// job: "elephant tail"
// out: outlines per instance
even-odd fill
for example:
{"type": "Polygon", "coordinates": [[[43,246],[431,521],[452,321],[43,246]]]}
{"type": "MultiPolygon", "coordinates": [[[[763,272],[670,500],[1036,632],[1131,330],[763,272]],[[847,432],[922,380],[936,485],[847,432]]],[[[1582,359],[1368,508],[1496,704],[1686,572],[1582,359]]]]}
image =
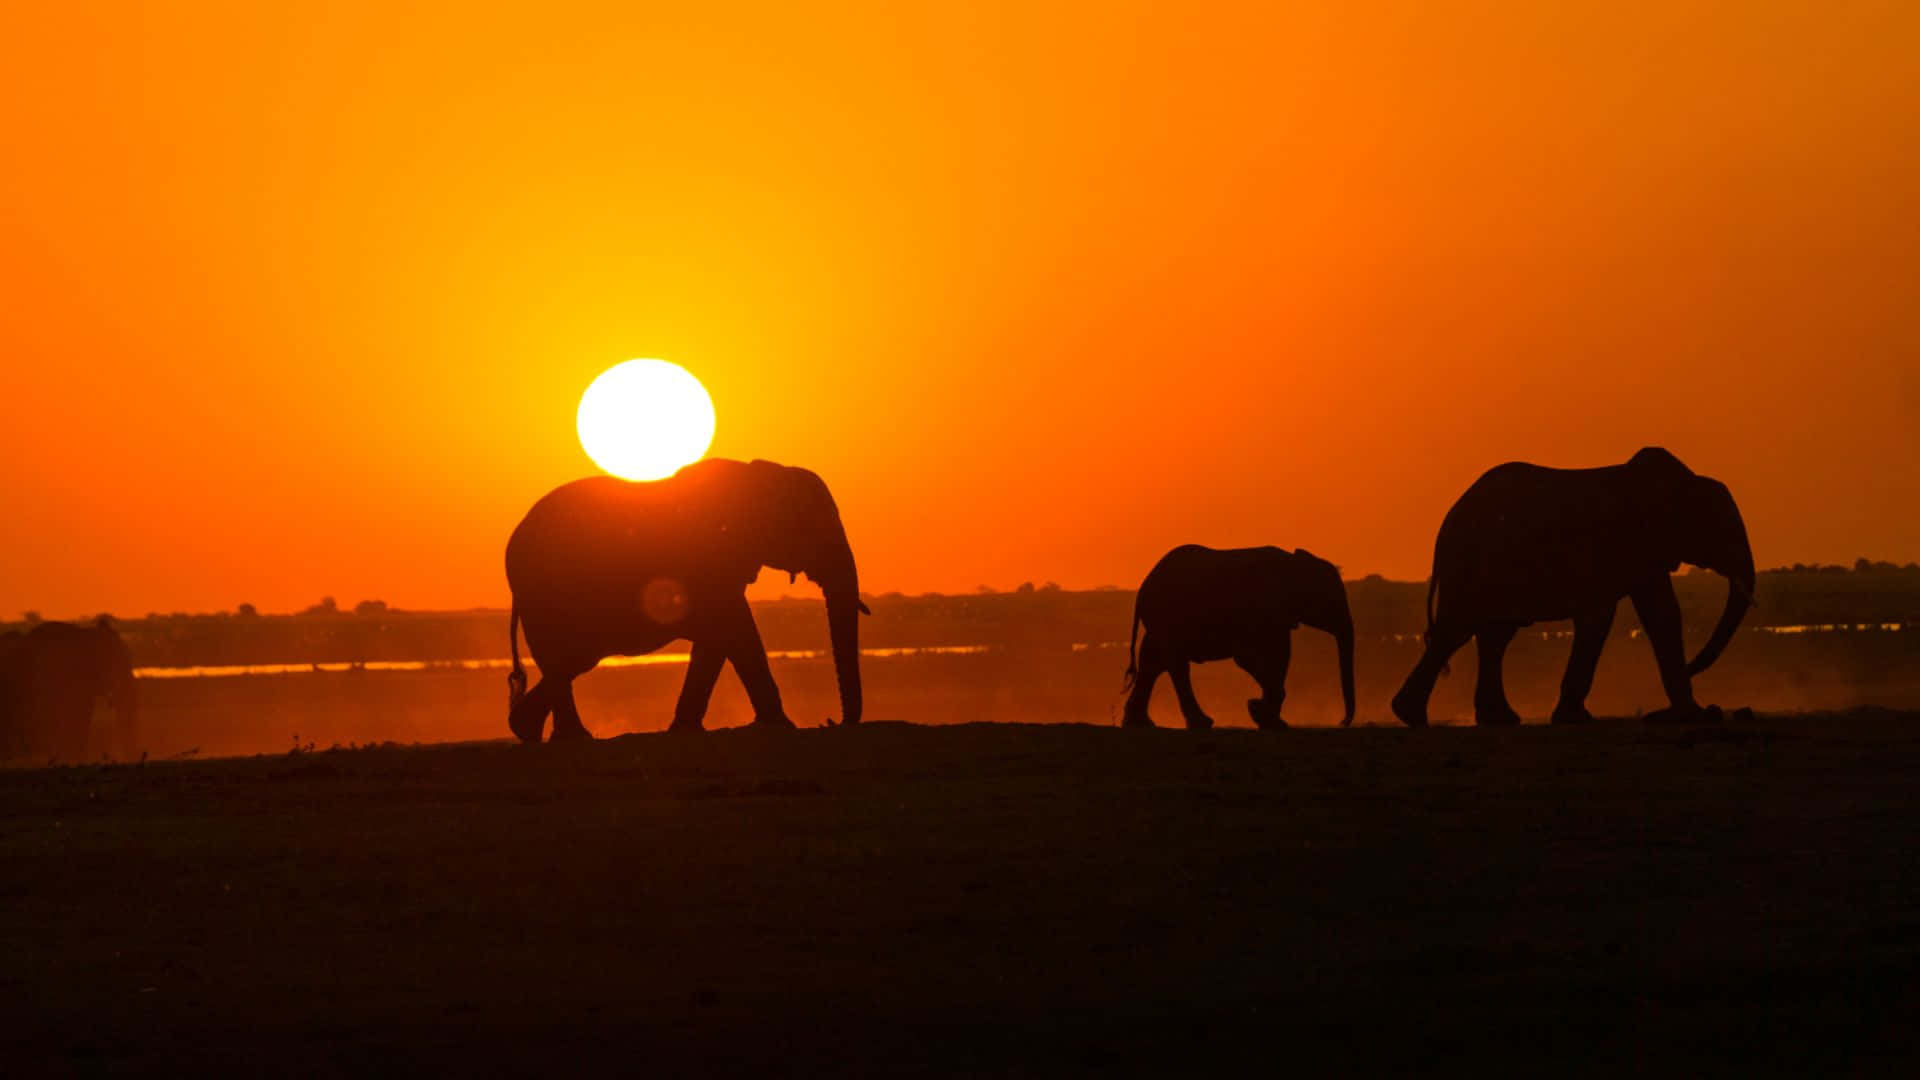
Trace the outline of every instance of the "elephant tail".
{"type": "Polygon", "coordinates": [[[509,625],[509,638],[511,661],[511,669],[508,679],[510,694],[510,709],[518,707],[527,695],[527,676],[521,661],[518,644],[520,618],[516,601],[511,610],[509,625]]]}
{"type": "Polygon", "coordinates": [[[1140,623],[1139,603],[1138,594],[1136,598],[1129,643],[1129,664],[1124,674],[1122,693],[1130,692],[1133,688],[1137,675],[1137,646],[1140,623]]]}

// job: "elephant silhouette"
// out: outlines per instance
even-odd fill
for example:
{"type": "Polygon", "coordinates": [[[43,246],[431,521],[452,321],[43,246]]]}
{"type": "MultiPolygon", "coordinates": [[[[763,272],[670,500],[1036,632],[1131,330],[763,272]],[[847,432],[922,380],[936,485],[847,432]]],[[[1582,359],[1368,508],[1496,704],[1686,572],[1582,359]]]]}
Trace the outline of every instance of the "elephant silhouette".
{"type": "Polygon", "coordinates": [[[1355,707],[1353,666],[1354,632],[1345,589],[1336,566],[1302,549],[1293,553],[1277,547],[1218,550],[1198,545],[1183,545],[1168,552],[1147,574],[1137,593],[1126,681],[1129,695],[1123,711],[1123,726],[1152,727],[1148,707],[1154,686],[1163,671],[1171,677],[1188,728],[1205,730],[1214,723],[1200,707],[1191,685],[1189,664],[1230,658],[1258,681],[1263,695],[1246,703],[1251,720],[1261,728],[1285,727],[1280,715],[1290,659],[1291,633],[1300,623],[1326,631],[1337,640],[1346,726],[1352,723],[1355,707]]]}
{"type": "Polygon", "coordinates": [[[1584,704],[1620,599],[1631,597],[1654,654],[1670,705],[1661,715],[1684,717],[1698,713],[1690,678],[1708,669],[1727,646],[1752,600],[1756,582],[1754,559],[1740,511],[1725,484],[1693,472],[1665,448],[1643,448],[1624,464],[1588,469],[1559,469],[1518,462],[1500,465],[1483,474],[1450,509],[1438,531],[1429,586],[1426,648],[1391,703],[1394,713],[1409,726],[1425,726],[1428,697],[1448,658],[1471,637],[1478,640],[1479,672],[1475,692],[1476,723],[1494,725],[1519,723],[1502,685],[1502,656],[1518,629],[1537,621],[1573,619],[1575,637],[1552,720],[1558,724],[1592,719],[1584,704]],[[1730,590],[1718,624],[1691,664],[1684,657],[1679,606],[1669,576],[1683,561],[1725,576],[1730,590]]]}
{"type": "Polygon", "coordinates": [[[572,681],[608,656],[645,654],[681,637],[691,642],[690,662],[670,730],[698,732],[722,666],[731,661],[746,689],[759,727],[790,727],[744,590],[765,566],[810,577],[823,590],[845,724],[858,724],[864,711],[858,651],[858,616],[868,610],[860,598],[854,557],[829,487],[812,471],[768,462],[709,459],[687,466],[664,480],[636,483],[598,475],[550,491],[531,508],[509,538],[504,564],[512,595],[509,729],[523,741],[539,742],[550,713],[553,740],[590,738],[573,700],[572,681]],[[518,649],[520,627],[542,678],[529,692],[518,649]]]}
{"type": "Polygon", "coordinates": [[[134,746],[137,698],[130,651],[105,616],[90,625],[43,621],[27,631],[0,635],[0,759],[50,757],[65,761],[86,760],[91,749],[130,751],[134,746]],[[93,732],[95,706],[103,701],[115,711],[112,731],[93,732]]]}

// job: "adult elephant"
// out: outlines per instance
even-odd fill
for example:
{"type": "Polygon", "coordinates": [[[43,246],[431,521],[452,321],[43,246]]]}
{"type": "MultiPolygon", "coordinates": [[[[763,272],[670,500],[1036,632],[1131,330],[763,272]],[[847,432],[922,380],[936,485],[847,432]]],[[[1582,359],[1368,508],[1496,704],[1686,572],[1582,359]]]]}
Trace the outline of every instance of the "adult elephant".
{"type": "Polygon", "coordinates": [[[523,741],[539,741],[550,713],[554,740],[591,738],[573,700],[572,681],[609,655],[642,655],[682,637],[692,642],[690,662],[671,730],[698,732],[721,668],[730,660],[748,692],[757,726],[790,728],[744,591],[764,566],[810,577],[824,594],[845,724],[859,723],[863,707],[858,651],[858,615],[868,611],[860,599],[854,558],[828,485],[808,470],[768,462],[709,459],[685,467],[665,480],[635,483],[600,475],[566,484],[538,500],[517,527],[506,546],[506,571],[513,598],[510,730],[523,741]],[[540,669],[541,681],[528,692],[515,629],[523,625],[530,654],[540,669]]]}
{"type": "Polygon", "coordinates": [[[87,760],[90,750],[131,751],[135,740],[136,694],[130,651],[104,615],[89,626],[60,622],[41,622],[25,633],[12,633],[0,638],[0,758],[38,758],[44,756],[67,761],[87,760]],[[95,707],[103,701],[114,711],[112,730],[93,732],[95,707]]]}
{"type": "Polygon", "coordinates": [[[1505,697],[1501,671],[1504,651],[1519,628],[1538,621],[1573,619],[1575,638],[1552,720],[1557,723],[1590,720],[1585,701],[1620,598],[1631,597],[1658,665],[1671,716],[1684,718],[1698,713],[1690,678],[1706,670],[1723,652],[1751,603],[1756,582],[1754,561],[1741,513],[1725,484],[1693,472],[1666,449],[1645,447],[1624,464],[1590,469],[1555,469],[1524,463],[1506,463],[1485,473],[1458,500],[1444,519],[1436,539],[1425,651],[1392,702],[1393,711],[1408,726],[1425,726],[1427,701],[1446,660],[1471,636],[1478,640],[1479,674],[1474,697],[1477,724],[1515,724],[1519,719],[1505,697]],[[1691,664],[1685,660],[1679,606],[1668,575],[1685,562],[1725,576],[1730,588],[1719,622],[1691,664]]]}
{"type": "Polygon", "coordinates": [[[1354,632],[1344,584],[1335,566],[1303,549],[1293,553],[1277,547],[1218,550],[1198,545],[1183,545],[1168,552],[1150,571],[1137,592],[1126,681],[1130,693],[1123,712],[1123,726],[1153,727],[1147,708],[1156,682],[1163,671],[1171,677],[1188,728],[1207,729],[1214,723],[1201,708],[1191,686],[1189,664],[1231,658],[1260,684],[1262,696],[1246,702],[1250,718],[1260,728],[1285,727],[1280,717],[1290,659],[1291,632],[1301,623],[1330,633],[1336,640],[1345,710],[1343,725],[1351,724],[1355,709],[1353,664],[1354,632]]]}

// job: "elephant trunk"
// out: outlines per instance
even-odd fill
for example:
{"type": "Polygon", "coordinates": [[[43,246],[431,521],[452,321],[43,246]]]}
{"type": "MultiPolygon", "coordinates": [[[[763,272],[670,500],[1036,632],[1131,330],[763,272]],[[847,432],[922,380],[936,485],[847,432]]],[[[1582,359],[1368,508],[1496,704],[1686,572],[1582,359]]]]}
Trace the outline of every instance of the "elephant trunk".
{"type": "Polygon", "coordinates": [[[856,587],[848,587],[825,590],[831,644],[842,707],[842,723],[849,725],[858,724],[862,718],[863,700],[859,653],[859,619],[861,607],[856,587]]]}
{"type": "Polygon", "coordinates": [[[1342,726],[1351,726],[1355,715],[1356,703],[1354,668],[1354,631],[1350,621],[1334,631],[1337,648],[1340,678],[1345,712],[1342,726]]]}
{"type": "Polygon", "coordinates": [[[857,570],[851,548],[842,534],[829,544],[816,569],[809,571],[809,575],[820,584],[826,604],[832,653],[842,706],[842,723],[850,725],[860,723],[863,710],[863,696],[860,669],[858,620],[865,607],[859,596],[857,570]]]}
{"type": "Polygon", "coordinates": [[[1722,614],[1710,637],[1688,666],[1688,675],[1695,676],[1705,671],[1714,663],[1730,641],[1745,613],[1752,604],[1757,583],[1753,556],[1742,535],[1742,550],[1732,566],[1725,569],[1717,568],[1728,580],[1728,594],[1722,614]]]}

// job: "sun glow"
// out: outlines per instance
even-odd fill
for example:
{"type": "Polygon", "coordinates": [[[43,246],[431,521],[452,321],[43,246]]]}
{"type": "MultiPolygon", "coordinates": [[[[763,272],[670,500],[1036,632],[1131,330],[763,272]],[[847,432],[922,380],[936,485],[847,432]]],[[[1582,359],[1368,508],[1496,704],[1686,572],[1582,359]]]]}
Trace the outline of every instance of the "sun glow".
{"type": "Polygon", "coordinates": [[[577,414],[577,430],[583,450],[602,470],[628,480],[657,480],[703,457],[713,439],[716,419],[712,401],[701,383],[681,366],[659,359],[636,359],[618,364],[598,376],[582,395],[577,414]]]}

